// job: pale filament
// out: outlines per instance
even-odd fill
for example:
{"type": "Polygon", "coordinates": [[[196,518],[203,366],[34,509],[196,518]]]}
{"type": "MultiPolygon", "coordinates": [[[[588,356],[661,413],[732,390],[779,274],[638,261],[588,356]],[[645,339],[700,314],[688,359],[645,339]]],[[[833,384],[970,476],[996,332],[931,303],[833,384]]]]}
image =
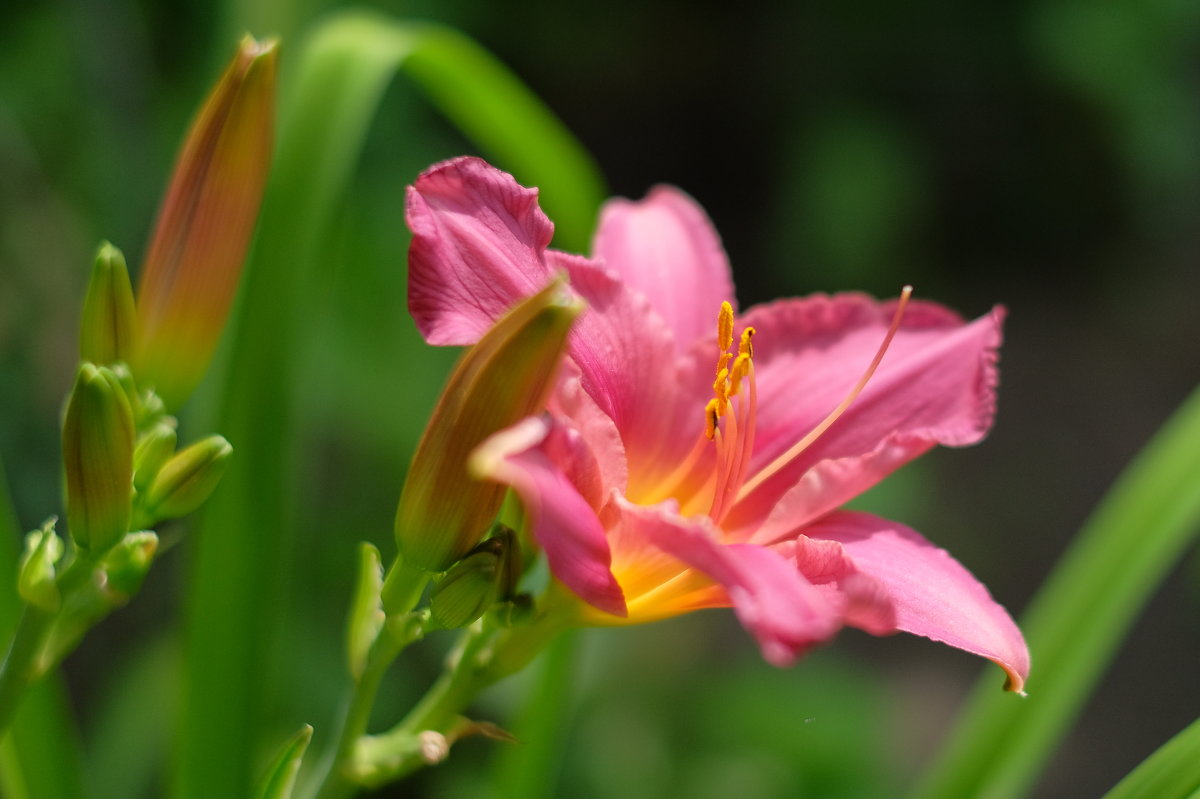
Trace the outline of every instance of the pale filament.
{"type": "Polygon", "coordinates": [[[850,406],[863,390],[875,372],[898,329],[913,290],[911,285],[905,285],[902,290],[891,324],[873,359],[859,380],[840,404],[804,437],[743,484],[737,496],[738,501],[746,497],[781,469],[800,455],[818,439],[850,406]]]}

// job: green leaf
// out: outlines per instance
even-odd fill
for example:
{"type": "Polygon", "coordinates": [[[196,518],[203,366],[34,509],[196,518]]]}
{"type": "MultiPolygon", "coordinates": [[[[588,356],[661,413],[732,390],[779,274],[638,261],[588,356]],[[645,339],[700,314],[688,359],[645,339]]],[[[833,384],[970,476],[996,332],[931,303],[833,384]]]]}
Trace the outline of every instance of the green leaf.
{"type": "Polygon", "coordinates": [[[272,764],[257,796],[261,799],[290,799],[295,785],[301,762],[314,731],[311,725],[305,725],[290,738],[272,764]]]}
{"type": "Polygon", "coordinates": [[[1033,667],[1027,685],[1028,701],[999,694],[990,677],[978,685],[943,754],[913,796],[923,799],[945,799],[986,795],[994,799],[1024,795],[1073,723],[1100,680],[1141,609],[1200,529],[1200,392],[1193,393],[1121,475],[1094,512],[1033,603],[1022,626],[1032,654],[1033,667]]]}
{"type": "Polygon", "coordinates": [[[1200,720],[1197,720],[1171,739],[1138,766],[1109,792],[1105,795],[1104,799],[1140,799],[1145,796],[1157,799],[1187,799],[1200,791],[1200,720]]]}
{"type": "Polygon", "coordinates": [[[570,714],[571,702],[579,640],[576,634],[563,634],[550,644],[541,659],[540,668],[526,704],[514,726],[514,736],[520,741],[536,741],[537,745],[505,747],[496,749],[493,784],[500,799],[549,799],[559,793],[556,789],[567,741],[562,731],[570,714]]]}
{"type": "MultiPolygon", "coordinates": [[[[295,72],[287,74],[277,150],[253,252],[245,270],[238,313],[225,335],[230,351],[216,428],[238,447],[238,453],[200,517],[189,579],[182,716],[172,793],[181,799],[242,795],[253,778],[253,753],[258,749],[264,711],[279,683],[276,639],[283,625],[285,576],[293,572],[290,538],[296,513],[293,466],[304,454],[296,452],[293,401],[297,355],[306,349],[303,298],[319,280],[321,245],[348,184],[373,115],[389,82],[399,69],[490,156],[525,183],[541,187],[545,208],[558,225],[560,247],[584,248],[603,194],[597,169],[568,132],[508,70],[466,37],[442,27],[403,23],[368,13],[345,13],[326,18],[295,51],[295,72]]],[[[380,314],[399,313],[399,297],[380,303],[380,314]]]]}
{"type": "MultiPolygon", "coordinates": [[[[68,714],[65,693],[57,672],[51,672],[29,688],[7,734],[0,741],[0,794],[7,799],[76,799],[85,796],[77,732],[68,714]]],[[[7,641],[15,628],[20,608],[16,587],[18,527],[9,502],[3,464],[0,462],[0,640],[7,641]]]]}

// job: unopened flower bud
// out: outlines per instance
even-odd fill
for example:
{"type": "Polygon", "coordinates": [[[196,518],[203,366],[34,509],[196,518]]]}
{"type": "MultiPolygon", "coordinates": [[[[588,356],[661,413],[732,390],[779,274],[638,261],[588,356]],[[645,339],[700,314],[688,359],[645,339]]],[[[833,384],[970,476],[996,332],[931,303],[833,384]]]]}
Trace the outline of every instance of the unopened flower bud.
{"type": "Polygon", "coordinates": [[[134,454],[134,487],[140,493],[144,493],[167,460],[174,454],[177,441],[177,435],[174,425],[166,420],[161,420],[139,437],[134,454]]]}
{"type": "Polygon", "coordinates": [[[120,540],[129,527],[135,429],[130,405],[121,384],[109,369],[84,362],[80,367],[68,402],[63,431],[63,457],[66,475],[68,521],[71,537],[80,548],[102,551],[120,540]]]}
{"type": "Polygon", "coordinates": [[[248,35],[195,118],[179,155],[142,270],[137,301],[139,351],[135,360],[135,373],[141,386],[153,388],[172,410],[182,404],[202,377],[221,333],[237,287],[263,195],[273,146],[277,47],[273,41],[258,43],[248,35]]]}
{"type": "Polygon", "coordinates": [[[38,530],[31,532],[26,536],[25,549],[20,563],[18,577],[18,593],[24,601],[47,612],[57,611],[61,603],[61,597],[57,586],[55,565],[63,553],[63,544],[54,530],[56,519],[51,518],[38,530]]]}
{"type": "Polygon", "coordinates": [[[105,590],[115,604],[122,604],[137,593],[152,563],[157,550],[158,538],[152,531],[141,531],[128,534],[104,556],[101,568],[105,577],[105,590]]]}
{"type": "Polygon", "coordinates": [[[379,551],[373,544],[362,542],[359,549],[359,567],[356,585],[347,626],[347,655],[351,675],[357,680],[365,670],[369,654],[386,620],[386,615],[382,607],[381,594],[383,583],[383,573],[379,551]]]}
{"type": "Polygon", "coordinates": [[[221,435],[213,435],[193,444],[171,457],[160,469],[147,490],[142,501],[141,511],[144,519],[161,520],[186,515],[200,506],[209,496],[216,487],[227,466],[233,448],[221,435]]]}
{"type": "Polygon", "coordinates": [[[136,327],[136,316],[132,288],[125,260],[120,250],[104,241],[97,252],[81,316],[80,347],[82,360],[104,365],[129,361],[134,353],[134,339],[136,327]]]}
{"type": "Polygon", "coordinates": [[[467,469],[468,456],[484,439],[542,408],[562,357],[570,328],[584,306],[558,278],[545,289],[521,302],[493,325],[474,346],[466,351],[454,368],[411,463],[396,514],[395,531],[401,558],[408,567],[440,573],[465,556],[488,530],[504,496],[504,486],[472,478],[467,469]]]}
{"type": "Polygon", "coordinates": [[[458,562],[440,579],[436,582],[430,596],[430,611],[435,622],[444,628],[456,628],[466,626],[482,616],[499,598],[505,570],[505,552],[502,540],[493,538],[482,543],[466,557],[458,562]]]}

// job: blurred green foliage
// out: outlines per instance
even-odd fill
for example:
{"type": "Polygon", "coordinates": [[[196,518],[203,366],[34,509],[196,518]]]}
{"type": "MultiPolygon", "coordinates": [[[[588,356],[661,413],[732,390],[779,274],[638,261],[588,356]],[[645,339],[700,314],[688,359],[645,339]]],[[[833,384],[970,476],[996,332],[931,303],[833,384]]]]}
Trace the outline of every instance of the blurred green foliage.
{"type": "MultiPolygon", "coordinates": [[[[973,315],[1002,300],[1012,308],[999,425],[991,441],[973,452],[934,454],[863,500],[872,510],[907,521],[950,549],[1018,611],[1109,480],[1200,377],[1200,322],[1196,315],[1200,13],[1179,0],[783,4],[751,13],[725,4],[623,3],[587,8],[541,0],[509,7],[472,0],[374,3],[397,18],[433,20],[463,29],[516,71],[595,155],[616,192],[637,196],[657,180],[678,183],[708,207],[732,257],[743,303],[814,290],[861,289],[888,295],[906,282],[973,315]]],[[[369,538],[389,555],[391,517],[408,459],[453,353],[423,347],[405,312],[403,188],[429,162],[476,149],[411,83],[381,84],[378,109],[342,190],[305,200],[328,204],[329,226],[298,231],[300,256],[311,262],[280,293],[301,316],[279,334],[291,360],[237,426],[274,441],[285,466],[268,507],[286,506],[285,516],[249,515],[257,494],[228,493],[225,513],[246,513],[262,533],[257,567],[273,569],[270,607],[229,606],[230,618],[274,622],[241,658],[262,654],[262,740],[245,732],[247,769],[262,769],[288,735],[310,722],[319,752],[344,686],[340,631],[353,580],[355,542],[369,538]]],[[[0,456],[6,464],[20,531],[59,508],[58,406],[74,371],[77,313],[95,242],[111,238],[137,263],[178,141],[193,107],[241,31],[285,34],[282,86],[295,85],[300,41],[331,3],[309,0],[233,3],[71,3],[59,0],[0,8],[0,456]]],[[[742,796],[886,796],[932,752],[976,663],[921,641],[867,641],[853,634],[787,672],[772,671],[725,615],[706,614],[644,629],[581,635],[580,678],[559,686],[560,705],[529,727],[555,730],[560,772],[546,795],[728,795],[731,783],[742,796]]],[[[210,540],[182,527],[136,603],[94,633],[66,668],[70,693],[82,716],[90,796],[155,798],[166,789],[185,659],[203,674],[207,651],[179,640],[178,624],[221,583],[194,583],[210,540]]],[[[1197,593],[1177,577],[1139,628],[1098,699],[1038,795],[1098,794],[1198,713],[1188,664],[1197,656],[1197,593]]],[[[456,767],[423,773],[406,790],[431,795],[483,795],[498,745],[471,740],[455,750],[456,767]]],[[[396,718],[438,666],[428,651],[395,677],[379,709],[379,722],[396,718]]],[[[182,422],[205,431],[229,391],[216,368],[182,422]]],[[[485,695],[481,715],[515,720],[529,684],[518,682],[485,695]]],[[[224,359],[236,364],[237,333],[226,337],[224,359]]],[[[212,690],[245,675],[213,672],[212,690]]],[[[250,381],[261,360],[234,379],[250,381]]]]}

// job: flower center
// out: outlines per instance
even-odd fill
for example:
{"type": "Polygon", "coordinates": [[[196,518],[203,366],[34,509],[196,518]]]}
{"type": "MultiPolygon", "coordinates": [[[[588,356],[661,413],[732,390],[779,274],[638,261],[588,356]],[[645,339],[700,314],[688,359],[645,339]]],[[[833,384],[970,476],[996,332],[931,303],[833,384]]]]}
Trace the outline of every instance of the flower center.
{"type": "Polygon", "coordinates": [[[904,286],[890,325],[875,355],[860,378],[840,404],[796,443],[751,476],[747,472],[753,451],[757,413],[757,390],[753,359],[754,327],[747,326],[741,333],[736,352],[732,351],[734,319],[730,302],[723,302],[718,315],[717,333],[718,355],[712,397],[704,408],[704,430],[687,457],[659,484],[657,493],[637,500],[649,504],[673,496],[680,504],[680,512],[686,516],[705,514],[718,524],[732,506],[745,498],[804,452],[848,409],[870,380],[897,332],[912,292],[912,286],[904,286]],[[709,446],[715,447],[715,462],[708,457],[709,446]]]}
{"type": "Polygon", "coordinates": [[[723,301],[718,316],[718,358],[713,386],[714,396],[705,406],[705,437],[715,445],[717,457],[713,490],[708,515],[715,521],[719,520],[736,495],[742,484],[753,447],[757,398],[753,364],[753,327],[747,327],[742,331],[736,353],[732,352],[734,316],[731,304],[723,301]],[[747,384],[747,391],[741,392],[743,381],[747,384]]]}

